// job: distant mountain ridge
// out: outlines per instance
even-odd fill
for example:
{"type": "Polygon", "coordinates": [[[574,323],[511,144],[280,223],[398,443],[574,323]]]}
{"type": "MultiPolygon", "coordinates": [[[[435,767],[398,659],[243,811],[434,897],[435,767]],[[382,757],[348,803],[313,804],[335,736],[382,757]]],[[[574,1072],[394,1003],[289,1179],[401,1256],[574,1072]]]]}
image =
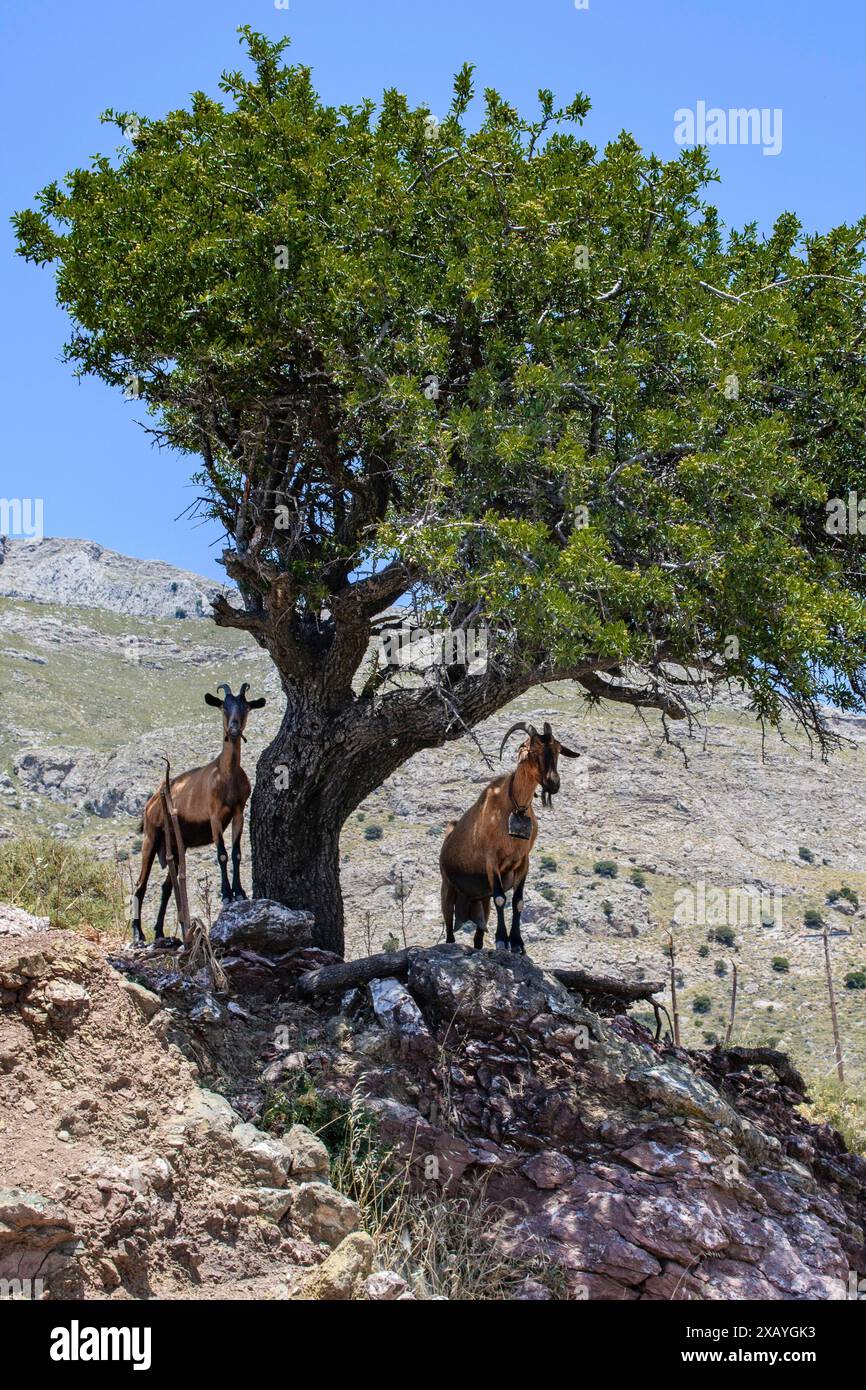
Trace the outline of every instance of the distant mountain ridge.
{"type": "Polygon", "coordinates": [[[129,557],[87,540],[50,538],[40,540],[16,539],[0,536],[0,597],[107,610],[133,617],[165,619],[190,619],[210,617],[212,597],[227,590],[219,584],[159,560],[141,560],[129,557]]]}

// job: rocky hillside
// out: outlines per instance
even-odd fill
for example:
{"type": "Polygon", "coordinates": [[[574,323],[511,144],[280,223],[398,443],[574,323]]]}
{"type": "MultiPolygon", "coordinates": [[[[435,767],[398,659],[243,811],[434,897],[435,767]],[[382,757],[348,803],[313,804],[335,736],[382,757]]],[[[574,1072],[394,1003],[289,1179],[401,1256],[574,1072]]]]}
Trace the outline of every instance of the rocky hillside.
{"type": "Polygon", "coordinates": [[[0,596],[79,607],[97,608],[134,617],[187,619],[210,616],[210,599],[221,590],[219,586],[157,560],[144,561],[127,557],[91,541],[68,539],[18,540],[0,536],[0,596]]]}
{"type": "Polygon", "coordinates": [[[802,1117],[802,1081],[789,1067],[757,1066],[758,1059],[674,1049],[590,992],[575,993],[528,961],[448,945],[396,953],[347,992],[334,977],[335,958],[311,948],[309,915],[254,900],[227,908],[212,931],[215,968],[170,951],[122,952],[108,965],[100,948],[73,934],[13,919],[15,934],[0,935],[0,1073],[5,1103],[0,1128],[0,1278],[43,1279],[47,1297],[483,1298],[624,1300],[843,1299],[866,1263],[863,1236],[866,1160],[847,1153],[837,1134],[802,1117]]]}
{"type": "MultiPolygon", "coordinates": [[[[525,935],[533,959],[546,966],[573,966],[654,978],[667,969],[668,930],[673,921],[684,1042],[706,1046],[725,1033],[734,964],[740,980],[734,1042],[785,1047],[810,1079],[832,1077],[834,1071],[820,922],[828,923],[848,1078],[856,1087],[866,1076],[866,992],[853,988],[866,964],[866,783],[863,778],[864,720],[838,720],[847,743],[827,765],[799,737],[763,736],[741,702],[720,703],[694,733],[676,731],[682,746],[665,746],[657,723],[616,707],[590,710],[576,690],[562,685],[530,693],[477,730],[480,747],[471,738],[416,756],[356,811],[344,832],[342,850],[349,953],[356,955],[391,944],[430,944],[441,937],[437,854],[446,822],[468,806],[494,771],[501,732],[514,718],[551,719],[555,729],[584,755],[563,767],[563,788],[552,810],[540,812],[541,829],[528,886],[525,935]]],[[[219,720],[202,699],[220,680],[248,681],[269,703],[250,720],[244,758],[250,770],[281,717],[279,683],[265,655],[245,635],[176,619],[133,617],[102,609],[0,597],[0,837],[37,831],[89,845],[99,857],[118,860],[129,890],[136,867],[138,812],[161,774],[164,751],[177,769],[206,761],[219,747],[219,720]]],[[[190,856],[190,877],[199,910],[205,883],[218,902],[213,856],[202,850],[190,856]]],[[[145,927],[153,921],[159,894],[153,887],[144,906],[145,927]]]]}

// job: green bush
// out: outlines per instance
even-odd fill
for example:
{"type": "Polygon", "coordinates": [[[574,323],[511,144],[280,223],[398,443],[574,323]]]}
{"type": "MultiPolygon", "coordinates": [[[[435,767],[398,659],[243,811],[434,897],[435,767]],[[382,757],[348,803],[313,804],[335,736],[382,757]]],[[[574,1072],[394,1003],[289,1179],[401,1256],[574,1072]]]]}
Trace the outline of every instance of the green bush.
{"type": "Polygon", "coordinates": [[[383,829],[379,824],[372,823],[364,826],[364,838],[369,841],[379,841],[383,836],[383,829]]]}
{"type": "Polygon", "coordinates": [[[866,989],[866,970],[861,969],[848,972],[845,977],[845,988],[852,990],[862,990],[866,989]]]}
{"type": "Polygon", "coordinates": [[[728,964],[723,960],[717,960],[714,965],[714,971],[715,975],[721,978],[725,977],[728,972],[728,964]]]}
{"type": "Polygon", "coordinates": [[[810,928],[820,928],[824,926],[824,920],[820,911],[815,908],[808,908],[804,913],[804,924],[810,928]]]}
{"type": "Polygon", "coordinates": [[[777,973],[788,973],[790,966],[788,958],[781,956],[774,956],[771,962],[772,969],[777,973]]]}
{"type": "Polygon", "coordinates": [[[815,862],[815,855],[808,847],[800,846],[798,850],[799,857],[806,862],[811,864],[815,862]]]}
{"type": "Polygon", "coordinates": [[[859,908],[859,897],[855,890],[845,884],[840,891],[840,896],[844,898],[852,904],[855,909],[859,908]]]}
{"type": "Polygon", "coordinates": [[[602,910],[605,916],[609,919],[611,918],[614,910],[613,903],[609,900],[605,899],[602,903],[602,910]]]}
{"type": "Polygon", "coordinates": [[[598,876],[613,879],[617,877],[618,873],[618,866],[615,861],[607,859],[600,859],[594,865],[594,871],[598,876]]]}
{"type": "Polygon", "coordinates": [[[703,1015],[709,1013],[712,1008],[712,1001],[709,995],[703,994],[695,996],[692,1002],[692,1008],[694,1013],[698,1015],[703,1015]]]}
{"type": "Polygon", "coordinates": [[[706,944],[702,944],[698,949],[698,953],[699,957],[704,958],[709,957],[709,948],[706,944]]]}
{"type": "Polygon", "coordinates": [[[544,854],[540,856],[539,864],[541,871],[555,871],[557,868],[557,859],[553,856],[548,854],[544,854]]]}
{"type": "Polygon", "coordinates": [[[646,886],[646,879],[645,874],[639,869],[635,868],[630,871],[630,880],[633,885],[642,888],[646,886]]]}
{"type": "Polygon", "coordinates": [[[719,926],[712,929],[708,934],[708,940],[721,944],[730,948],[734,948],[736,944],[736,938],[733,929],[727,926],[719,926]]]}

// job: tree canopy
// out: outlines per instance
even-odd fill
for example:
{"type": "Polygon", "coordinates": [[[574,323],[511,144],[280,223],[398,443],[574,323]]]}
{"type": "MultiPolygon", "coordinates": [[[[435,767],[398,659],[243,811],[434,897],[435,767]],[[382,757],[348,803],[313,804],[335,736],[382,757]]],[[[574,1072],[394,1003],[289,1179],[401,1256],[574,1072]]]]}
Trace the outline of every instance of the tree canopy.
{"type": "Polygon", "coordinates": [[[683,715],[703,682],[730,676],[747,684],[760,716],[777,723],[787,708],[826,743],[821,702],[863,709],[866,618],[862,536],[828,529],[826,503],[863,486],[866,318],[861,260],[866,221],[808,236],[789,212],[764,236],[755,225],[727,232],[706,193],[714,177],[702,148],[661,161],[623,132],[600,152],[579,135],[590,102],[580,94],[563,109],[542,89],[536,116],[526,119],[492,89],[476,100],[471,68],[461,70],[441,121],[394,90],[359,106],[329,106],[316,95],[309,68],[284,63],[284,45],[244,29],[251,70],[224,74],[219,102],[201,92],[159,120],[107,112],[129,137],[123,148],[49,186],[16,220],[21,255],[56,267],[57,293],[74,326],[65,354],[78,370],[141,394],[160,441],[197,458],[202,505],[226,530],[225,568],[238,585],[244,606],[218,605],[217,621],[248,628],[277,660],[287,690],[306,680],[332,709],[367,699],[389,736],[411,715],[405,692],[396,690],[390,724],[382,671],[351,695],[373,617],[404,594],[452,626],[487,625],[491,671],[479,677],[457,668],[436,676],[443,720],[418,740],[448,737],[538,679],[577,678],[592,700],[605,695],[683,715]]]}

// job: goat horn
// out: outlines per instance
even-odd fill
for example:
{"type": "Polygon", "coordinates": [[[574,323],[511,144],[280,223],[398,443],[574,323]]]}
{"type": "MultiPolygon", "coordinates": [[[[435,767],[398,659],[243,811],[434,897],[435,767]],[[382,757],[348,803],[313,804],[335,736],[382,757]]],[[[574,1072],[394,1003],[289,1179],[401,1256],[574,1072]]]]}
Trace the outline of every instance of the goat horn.
{"type": "Polygon", "coordinates": [[[245,682],[241,686],[238,697],[240,699],[245,699],[246,692],[250,687],[249,683],[245,682]]]}
{"type": "Polygon", "coordinates": [[[500,749],[499,757],[501,761],[505,745],[507,741],[515,731],[522,730],[531,736],[537,736],[537,733],[533,725],[528,725],[522,721],[517,721],[508,731],[503,738],[500,749]]]}
{"type": "Polygon", "coordinates": [[[226,697],[232,697],[232,692],[230,687],[228,684],[222,683],[216,687],[217,691],[221,691],[221,690],[226,692],[226,697]]]}

